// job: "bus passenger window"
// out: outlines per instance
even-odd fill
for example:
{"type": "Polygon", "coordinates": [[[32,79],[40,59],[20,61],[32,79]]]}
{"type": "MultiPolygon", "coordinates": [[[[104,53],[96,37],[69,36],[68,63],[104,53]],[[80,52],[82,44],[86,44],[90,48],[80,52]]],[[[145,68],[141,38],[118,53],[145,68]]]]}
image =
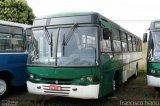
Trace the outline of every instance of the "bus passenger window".
{"type": "Polygon", "coordinates": [[[129,34],[128,36],[128,41],[129,51],[132,51],[132,38],[129,34]]]}
{"type": "Polygon", "coordinates": [[[113,41],[114,51],[118,52],[121,51],[121,47],[120,34],[118,30],[114,29],[112,31],[113,41]]]}
{"type": "Polygon", "coordinates": [[[6,34],[0,33],[0,52],[12,51],[11,40],[11,35],[10,34],[6,34]]]}
{"type": "Polygon", "coordinates": [[[140,43],[138,39],[136,39],[136,51],[140,51],[140,43]]]}
{"type": "Polygon", "coordinates": [[[108,40],[106,40],[102,39],[102,46],[101,51],[104,52],[111,52],[112,50],[111,49],[111,45],[110,36],[108,40]]]}
{"type": "Polygon", "coordinates": [[[142,50],[142,45],[141,40],[139,40],[140,42],[140,53],[142,50]]]}
{"type": "Polygon", "coordinates": [[[123,32],[121,32],[121,36],[122,46],[123,51],[126,51],[124,52],[128,51],[127,40],[126,34],[123,32]]]}
{"type": "Polygon", "coordinates": [[[13,51],[24,51],[24,47],[23,42],[22,35],[12,35],[12,40],[11,41],[13,48],[12,47],[13,51]]]}
{"type": "Polygon", "coordinates": [[[133,50],[134,51],[136,51],[136,42],[135,37],[132,37],[133,50]]]}

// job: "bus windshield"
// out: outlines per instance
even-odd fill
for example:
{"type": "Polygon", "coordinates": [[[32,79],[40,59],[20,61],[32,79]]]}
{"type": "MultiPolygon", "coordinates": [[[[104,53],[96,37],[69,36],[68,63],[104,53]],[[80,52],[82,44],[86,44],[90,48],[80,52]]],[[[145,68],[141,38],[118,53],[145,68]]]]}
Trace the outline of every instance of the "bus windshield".
{"type": "Polygon", "coordinates": [[[30,44],[29,57],[28,64],[43,65],[62,66],[92,66],[97,64],[97,49],[97,36],[98,30],[97,32],[97,27],[89,27],[72,26],[74,27],[57,28],[58,27],[54,28],[46,27],[46,29],[48,33],[48,34],[46,37],[45,29],[35,29],[33,28],[32,42],[30,44]]]}
{"type": "Polygon", "coordinates": [[[149,46],[148,49],[149,47],[148,58],[150,61],[160,61],[160,32],[151,32],[151,35],[149,41],[149,46]]]}

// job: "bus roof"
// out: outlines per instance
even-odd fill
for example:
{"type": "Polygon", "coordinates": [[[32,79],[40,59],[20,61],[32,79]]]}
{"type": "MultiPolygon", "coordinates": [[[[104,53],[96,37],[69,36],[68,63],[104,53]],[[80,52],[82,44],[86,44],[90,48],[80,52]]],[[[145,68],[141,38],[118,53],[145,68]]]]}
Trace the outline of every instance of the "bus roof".
{"type": "Polygon", "coordinates": [[[96,15],[100,18],[110,23],[111,23],[112,26],[125,32],[129,34],[133,35],[138,38],[140,39],[141,38],[132,33],[128,31],[119,25],[107,18],[100,14],[96,12],[65,12],[63,13],[54,14],[50,15],[47,15],[43,17],[36,18],[36,20],[47,19],[56,18],[60,17],[64,17],[79,16],[94,15],[96,15]]]}
{"type": "Polygon", "coordinates": [[[1,20],[0,21],[0,25],[4,25],[11,26],[19,27],[28,28],[32,26],[30,25],[24,24],[12,22],[1,20]]]}
{"type": "Polygon", "coordinates": [[[128,34],[133,35],[137,38],[141,39],[141,38],[129,31],[124,28],[111,20],[105,17],[100,14],[99,13],[99,17],[101,17],[101,19],[105,20],[110,23],[111,23],[112,27],[113,27],[122,31],[123,31],[128,34]]]}
{"type": "Polygon", "coordinates": [[[99,13],[95,12],[63,12],[65,13],[60,13],[49,15],[48,15],[41,17],[35,19],[39,19],[48,18],[63,17],[76,16],[89,15],[95,14],[99,15],[99,13]]]}

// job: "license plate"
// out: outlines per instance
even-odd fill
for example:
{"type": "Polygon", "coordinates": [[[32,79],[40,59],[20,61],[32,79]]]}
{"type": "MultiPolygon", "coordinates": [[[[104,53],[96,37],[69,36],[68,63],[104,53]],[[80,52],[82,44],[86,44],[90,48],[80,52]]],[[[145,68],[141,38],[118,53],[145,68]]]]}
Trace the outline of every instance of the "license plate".
{"type": "Polygon", "coordinates": [[[55,85],[51,85],[50,84],[49,89],[59,91],[61,90],[61,86],[55,85]]]}

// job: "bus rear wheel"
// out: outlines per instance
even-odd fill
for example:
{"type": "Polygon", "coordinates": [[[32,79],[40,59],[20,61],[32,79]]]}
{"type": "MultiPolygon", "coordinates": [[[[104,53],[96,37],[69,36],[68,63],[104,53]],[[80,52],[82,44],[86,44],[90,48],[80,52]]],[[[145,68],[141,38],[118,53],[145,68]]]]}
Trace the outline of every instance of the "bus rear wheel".
{"type": "Polygon", "coordinates": [[[8,87],[7,82],[3,79],[0,78],[0,98],[2,98],[6,95],[8,91],[8,87]]]}

